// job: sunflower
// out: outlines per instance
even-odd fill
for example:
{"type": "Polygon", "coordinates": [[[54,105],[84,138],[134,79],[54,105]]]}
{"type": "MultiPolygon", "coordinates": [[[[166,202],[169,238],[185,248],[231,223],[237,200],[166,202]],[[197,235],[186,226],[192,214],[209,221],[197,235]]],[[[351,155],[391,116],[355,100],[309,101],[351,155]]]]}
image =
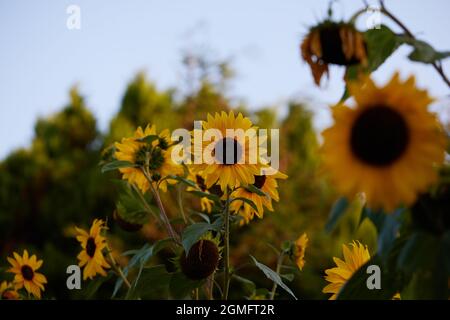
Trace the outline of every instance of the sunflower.
{"type": "MultiPolygon", "coordinates": [[[[197,190],[201,191],[205,193],[210,193],[208,189],[205,184],[204,178],[202,177],[200,173],[197,174],[192,172],[192,170],[189,170],[188,179],[196,183],[197,188],[195,188],[190,186],[185,190],[189,191],[193,191],[197,190]]],[[[213,204],[214,206],[214,201],[210,199],[207,197],[201,197],[200,202],[202,212],[203,211],[209,213],[211,213],[212,209],[213,204]]]]}
{"type": "Polygon", "coordinates": [[[148,180],[142,171],[142,167],[148,166],[148,168],[151,180],[154,181],[155,187],[158,187],[165,192],[168,184],[173,184],[177,181],[170,179],[161,179],[171,175],[182,174],[183,171],[181,166],[172,161],[171,157],[171,153],[173,146],[170,145],[170,135],[167,129],[158,134],[154,125],[148,126],[143,131],[140,126],[135,132],[134,136],[129,138],[123,138],[120,143],[116,141],[115,146],[116,150],[115,155],[116,160],[132,162],[136,167],[120,168],[119,170],[122,174],[122,178],[132,184],[134,184],[144,193],[149,189],[150,185],[148,180]],[[149,142],[143,141],[146,136],[155,136],[159,137],[149,142]]]}
{"type": "Polygon", "coordinates": [[[83,279],[86,280],[87,278],[92,279],[97,273],[103,276],[107,276],[104,268],[110,268],[110,267],[101,251],[107,247],[106,238],[102,235],[102,231],[106,229],[104,221],[100,219],[95,219],[90,229],[89,233],[83,229],[75,227],[77,234],[76,239],[81,243],[82,250],[77,257],[79,261],[79,266],[84,267],[83,274],[83,279]]]}
{"type": "Polygon", "coordinates": [[[232,202],[230,206],[230,210],[239,214],[243,218],[241,221],[241,225],[249,223],[249,221],[253,219],[255,215],[259,218],[263,218],[264,211],[264,207],[273,212],[272,199],[279,202],[279,195],[277,189],[278,186],[277,179],[286,179],[288,176],[278,171],[274,174],[270,175],[255,175],[255,181],[252,185],[266,194],[265,196],[257,194],[244,186],[233,191],[230,198],[245,198],[251,200],[256,205],[257,211],[249,204],[245,202],[237,200],[232,202]]]}
{"type": "Polygon", "coordinates": [[[325,279],[330,283],[323,289],[322,293],[330,293],[334,294],[328,299],[335,300],[339,292],[344,285],[358,269],[366,263],[371,258],[367,247],[358,242],[353,241],[350,245],[350,248],[343,244],[343,249],[344,261],[335,257],[333,259],[337,266],[333,268],[325,270],[326,275],[325,279]]]}
{"type": "Polygon", "coordinates": [[[391,211],[400,205],[411,205],[415,200],[418,193],[426,190],[437,178],[436,165],[443,162],[445,149],[445,137],[436,117],[426,109],[432,100],[425,91],[416,89],[414,76],[402,83],[397,72],[385,87],[379,88],[368,78],[359,83],[349,83],[349,90],[356,102],[356,107],[351,108],[342,103],[333,108],[334,125],[323,132],[324,142],[322,150],[324,167],[328,170],[338,189],[343,194],[350,197],[359,192],[364,192],[369,206],[376,209],[384,209],[391,211]]]}
{"type": "Polygon", "coordinates": [[[36,254],[29,257],[27,250],[24,251],[22,256],[15,252],[13,254],[14,258],[7,257],[8,262],[13,266],[6,272],[10,272],[15,274],[14,281],[13,280],[16,291],[17,290],[25,287],[26,291],[34,296],[39,299],[41,298],[41,291],[45,291],[44,284],[47,284],[47,279],[43,274],[36,272],[43,264],[43,260],[37,260],[36,254]]]}
{"type": "Polygon", "coordinates": [[[294,242],[293,247],[293,249],[291,255],[292,258],[295,262],[297,266],[300,270],[302,270],[305,264],[305,262],[304,258],[309,239],[308,238],[306,233],[304,233],[294,242]]]}
{"type": "Polygon", "coordinates": [[[7,281],[3,281],[0,285],[0,300],[18,300],[20,297],[16,289],[12,283],[8,283],[7,281]]]}
{"type": "MultiPolygon", "coordinates": [[[[203,130],[215,129],[222,135],[219,141],[203,141],[201,145],[194,144],[194,163],[191,168],[195,173],[199,173],[204,178],[207,189],[211,188],[215,184],[219,184],[224,193],[228,187],[232,189],[242,185],[255,183],[254,176],[260,173],[258,149],[258,145],[252,142],[257,141],[256,130],[249,118],[245,117],[240,113],[236,116],[231,110],[228,114],[224,112],[213,115],[208,114],[207,121],[203,121],[203,130]],[[231,133],[226,129],[237,130],[241,129],[246,135],[242,140],[231,133]],[[203,157],[206,152],[210,151],[212,163],[208,163],[203,157]],[[196,159],[200,159],[201,164],[196,164],[196,159]]],[[[199,129],[193,129],[194,141],[197,134],[203,132],[199,129]]]]}
{"type": "Polygon", "coordinates": [[[363,36],[360,32],[356,30],[353,24],[341,22],[338,23],[327,20],[310,29],[309,33],[304,39],[301,45],[301,53],[304,60],[309,64],[316,84],[319,85],[321,78],[324,73],[328,74],[328,65],[333,64],[347,66],[362,63],[364,66],[367,62],[367,56],[365,44],[363,36]]]}

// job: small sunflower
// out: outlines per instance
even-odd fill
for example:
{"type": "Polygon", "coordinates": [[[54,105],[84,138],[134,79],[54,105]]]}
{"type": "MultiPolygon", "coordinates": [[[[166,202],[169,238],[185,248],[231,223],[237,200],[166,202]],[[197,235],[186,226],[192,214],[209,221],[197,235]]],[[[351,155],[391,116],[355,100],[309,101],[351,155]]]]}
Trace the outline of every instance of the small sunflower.
{"type": "Polygon", "coordinates": [[[16,290],[20,289],[24,287],[27,292],[32,294],[35,297],[39,299],[41,298],[41,291],[45,291],[44,284],[47,284],[47,279],[43,274],[36,272],[43,264],[43,260],[37,260],[36,254],[29,257],[27,250],[24,251],[22,256],[15,252],[13,254],[14,258],[7,257],[7,261],[13,266],[7,271],[15,274],[14,281],[14,285],[16,290]]]}
{"type": "Polygon", "coordinates": [[[305,259],[304,261],[305,254],[309,239],[308,238],[306,233],[304,233],[294,242],[291,256],[294,261],[299,269],[302,270],[305,264],[305,259]]]}
{"type": "Polygon", "coordinates": [[[253,219],[255,215],[259,218],[263,218],[264,211],[264,207],[273,212],[272,200],[279,201],[279,195],[277,189],[278,186],[277,179],[286,179],[288,176],[278,171],[274,174],[270,175],[255,175],[255,181],[252,185],[266,194],[266,196],[259,195],[251,191],[244,186],[235,190],[231,195],[232,198],[245,198],[250,200],[257,206],[257,211],[248,203],[241,201],[233,201],[230,206],[230,210],[239,214],[243,218],[241,221],[241,225],[249,223],[249,221],[253,219]]]}
{"type": "Polygon", "coordinates": [[[391,211],[400,205],[410,205],[415,201],[418,193],[423,192],[437,179],[436,165],[443,163],[445,150],[445,137],[437,119],[427,108],[431,100],[426,91],[418,90],[415,86],[415,80],[413,76],[404,82],[400,82],[398,72],[384,88],[378,88],[368,77],[361,82],[349,84],[349,90],[356,102],[356,107],[351,108],[342,103],[333,108],[334,125],[323,132],[324,142],[322,150],[324,166],[329,172],[339,191],[349,197],[364,191],[369,207],[391,211]]]}
{"type": "Polygon", "coordinates": [[[326,275],[325,279],[330,283],[323,289],[323,293],[330,293],[334,294],[328,299],[335,300],[340,290],[356,271],[370,259],[370,255],[367,247],[358,242],[353,241],[350,245],[350,248],[343,244],[343,249],[344,261],[336,257],[332,258],[336,264],[338,266],[325,271],[326,275]]]}
{"type": "MultiPolygon", "coordinates": [[[[205,180],[204,179],[200,173],[193,173],[192,170],[189,170],[188,179],[196,183],[198,190],[203,191],[201,192],[208,193],[209,193],[209,191],[205,184],[205,180]]],[[[200,200],[201,210],[208,213],[211,213],[212,209],[213,204],[214,206],[214,201],[210,199],[207,197],[202,197],[200,200]]],[[[197,190],[196,188],[190,186],[185,190],[189,191],[193,191],[197,190]]]]}
{"type": "Polygon", "coordinates": [[[87,278],[92,279],[97,273],[103,276],[107,275],[104,269],[110,267],[104,256],[102,250],[107,247],[106,238],[102,235],[102,231],[106,229],[104,221],[100,219],[95,219],[90,229],[89,233],[83,229],[75,227],[77,234],[76,238],[80,243],[83,250],[79,254],[77,257],[79,261],[79,266],[84,267],[83,274],[83,279],[86,280],[87,278]]]}
{"type": "Polygon", "coordinates": [[[304,60],[309,64],[316,84],[319,85],[321,78],[324,73],[328,74],[328,65],[333,64],[347,66],[357,64],[367,64],[367,57],[366,48],[363,36],[359,31],[357,31],[353,24],[341,22],[338,23],[327,20],[310,29],[308,34],[303,41],[301,45],[301,53],[304,60]]]}
{"type": "Polygon", "coordinates": [[[124,138],[119,142],[115,143],[116,152],[114,156],[117,160],[130,162],[136,165],[136,167],[126,168],[120,168],[119,170],[122,174],[122,178],[132,184],[135,184],[144,194],[150,187],[149,182],[142,170],[142,167],[148,164],[148,168],[152,179],[155,185],[165,192],[167,189],[167,185],[176,183],[175,180],[168,179],[160,180],[170,175],[182,174],[183,170],[181,166],[172,161],[171,157],[171,153],[173,146],[170,145],[170,135],[167,129],[158,134],[158,138],[150,143],[140,140],[148,136],[157,135],[155,126],[147,126],[144,131],[139,126],[133,137],[128,138],[124,138]]]}
{"type": "Polygon", "coordinates": [[[16,290],[16,289],[12,283],[8,283],[7,281],[3,281],[0,285],[0,300],[17,300],[20,298],[19,294],[16,290]]]}
{"type": "MultiPolygon", "coordinates": [[[[254,184],[254,176],[260,173],[260,169],[259,162],[258,145],[250,143],[251,139],[257,139],[256,134],[256,129],[249,118],[245,117],[240,113],[236,116],[231,110],[228,114],[224,112],[213,115],[208,114],[207,120],[202,123],[203,130],[214,129],[218,130],[223,137],[211,147],[214,141],[203,141],[201,149],[194,143],[194,158],[203,157],[205,150],[211,151],[211,155],[214,160],[212,164],[205,163],[203,160],[201,164],[195,164],[191,166],[193,171],[201,174],[205,181],[206,186],[209,190],[214,184],[219,184],[224,193],[228,187],[232,189],[241,185],[250,184],[254,184]],[[248,129],[252,129],[244,139],[239,139],[227,133],[227,129],[242,130],[246,133],[248,129]],[[252,157],[256,157],[256,163],[251,163],[252,157]],[[229,149],[234,151],[227,156],[229,149]],[[231,154],[233,154],[233,159],[229,159],[231,154]]],[[[196,133],[198,129],[194,129],[194,137],[196,133]]]]}

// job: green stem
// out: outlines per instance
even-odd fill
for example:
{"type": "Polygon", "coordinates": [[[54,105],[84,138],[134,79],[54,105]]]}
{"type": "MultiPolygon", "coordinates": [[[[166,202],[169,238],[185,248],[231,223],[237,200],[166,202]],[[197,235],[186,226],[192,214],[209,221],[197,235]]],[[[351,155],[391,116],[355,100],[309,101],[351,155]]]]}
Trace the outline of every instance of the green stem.
{"type": "MultiPolygon", "coordinates": [[[[280,273],[283,260],[284,256],[284,252],[281,252],[279,256],[277,261],[276,272],[279,276],[280,273]]],[[[275,295],[277,287],[277,283],[275,281],[274,283],[271,292],[270,296],[270,300],[274,300],[275,295]]]]}
{"type": "Polygon", "coordinates": [[[131,285],[128,280],[119,264],[117,263],[112,254],[112,250],[110,249],[108,245],[106,247],[107,252],[107,256],[110,261],[112,266],[114,270],[123,281],[129,290],[130,288],[131,290],[131,285]]]}
{"type": "Polygon", "coordinates": [[[182,197],[181,187],[179,184],[177,187],[177,200],[180,212],[182,216],[184,223],[187,224],[188,222],[184,211],[182,197]]]}
{"type": "Polygon", "coordinates": [[[224,257],[225,261],[224,272],[224,281],[223,300],[227,300],[228,296],[230,281],[230,246],[229,242],[230,232],[230,222],[229,201],[230,197],[228,188],[227,186],[226,194],[226,198],[224,219],[225,224],[224,245],[224,257]]]}

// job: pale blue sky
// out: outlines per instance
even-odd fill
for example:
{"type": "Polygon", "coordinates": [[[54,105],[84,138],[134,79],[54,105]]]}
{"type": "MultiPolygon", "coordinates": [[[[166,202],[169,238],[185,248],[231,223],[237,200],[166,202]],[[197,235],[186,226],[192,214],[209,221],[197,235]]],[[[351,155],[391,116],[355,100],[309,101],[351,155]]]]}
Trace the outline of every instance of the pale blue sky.
{"type": "MultiPolygon", "coordinates": [[[[331,81],[322,88],[315,87],[308,66],[299,59],[299,43],[307,27],[325,16],[328,0],[307,1],[295,0],[229,0],[225,1],[197,0],[138,1],[76,0],[67,1],[63,0],[0,0],[0,137],[0,159],[13,149],[29,145],[37,116],[45,116],[60,109],[67,101],[67,91],[73,84],[78,83],[102,129],[106,128],[112,115],[117,111],[127,82],[140,70],[146,70],[150,78],[155,79],[160,89],[180,84],[180,62],[181,50],[191,45],[203,44],[213,49],[221,57],[233,57],[233,65],[238,73],[230,92],[232,96],[244,100],[253,108],[271,104],[282,104],[290,97],[309,98],[312,102],[311,107],[317,111],[316,123],[320,128],[328,124],[330,118],[325,104],[335,102],[343,92],[342,69],[331,69],[331,81]],[[71,3],[81,7],[81,30],[66,29],[67,8],[71,3]]],[[[449,23],[450,0],[412,1],[386,0],[387,6],[395,13],[419,36],[441,50],[450,50],[449,23]]],[[[411,49],[405,47],[400,49],[374,76],[380,82],[386,81],[397,68],[403,75],[416,74],[419,85],[427,89],[440,100],[434,108],[444,115],[449,113],[448,89],[431,67],[410,62],[404,58],[411,49]]],[[[337,17],[347,17],[363,5],[361,0],[341,0],[334,6],[337,17]]],[[[444,65],[450,75],[450,58],[444,65]]],[[[382,22],[391,25],[384,17],[382,22]]],[[[359,23],[364,26],[365,18],[359,23]]]]}

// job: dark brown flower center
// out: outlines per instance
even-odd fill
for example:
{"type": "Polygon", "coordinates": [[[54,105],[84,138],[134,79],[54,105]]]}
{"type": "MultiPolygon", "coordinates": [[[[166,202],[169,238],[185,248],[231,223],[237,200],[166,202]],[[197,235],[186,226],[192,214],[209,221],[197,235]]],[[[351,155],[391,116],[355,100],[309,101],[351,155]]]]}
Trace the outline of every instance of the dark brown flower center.
{"type": "Polygon", "coordinates": [[[253,184],[256,188],[261,189],[264,185],[266,180],[266,176],[264,175],[259,175],[255,176],[255,182],[253,184]]]}
{"type": "Polygon", "coordinates": [[[34,276],[34,272],[32,268],[31,267],[27,265],[23,265],[21,268],[21,272],[24,279],[28,281],[30,281],[32,280],[34,276]]]}
{"type": "Polygon", "coordinates": [[[217,142],[214,149],[214,155],[219,164],[230,165],[237,164],[242,157],[243,152],[242,147],[236,139],[228,138],[224,138],[217,142]]]}
{"type": "Polygon", "coordinates": [[[321,59],[326,63],[341,65],[350,65],[358,63],[358,61],[352,57],[352,59],[348,60],[346,58],[343,51],[342,40],[340,34],[340,29],[343,27],[338,24],[332,23],[334,24],[327,25],[320,28],[319,33],[322,55],[321,59]]]}
{"type": "Polygon", "coordinates": [[[380,167],[387,166],[395,162],[405,151],[409,143],[410,136],[407,124],[402,115],[390,107],[382,106],[376,106],[367,109],[358,116],[352,127],[350,141],[352,151],[354,155],[364,162],[371,165],[380,167]]]}
{"type": "Polygon", "coordinates": [[[88,255],[88,256],[92,258],[95,254],[96,250],[96,246],[95,239],[93,237],[89,237],[87,241],[86,247],[86,251],[88,255]]]}
{"type": "Polygon", "coordinates": [[[219,251],[217,245],[213,241],[207,240],[198,240],[191,248],[187,256],[184,251],[181,255],[180,262],[181,269],[184,274],[189,278],[195,280],[199,280],[204,279],[211,275],[216,269],[218,265],[219,259],[219,251]]]}

